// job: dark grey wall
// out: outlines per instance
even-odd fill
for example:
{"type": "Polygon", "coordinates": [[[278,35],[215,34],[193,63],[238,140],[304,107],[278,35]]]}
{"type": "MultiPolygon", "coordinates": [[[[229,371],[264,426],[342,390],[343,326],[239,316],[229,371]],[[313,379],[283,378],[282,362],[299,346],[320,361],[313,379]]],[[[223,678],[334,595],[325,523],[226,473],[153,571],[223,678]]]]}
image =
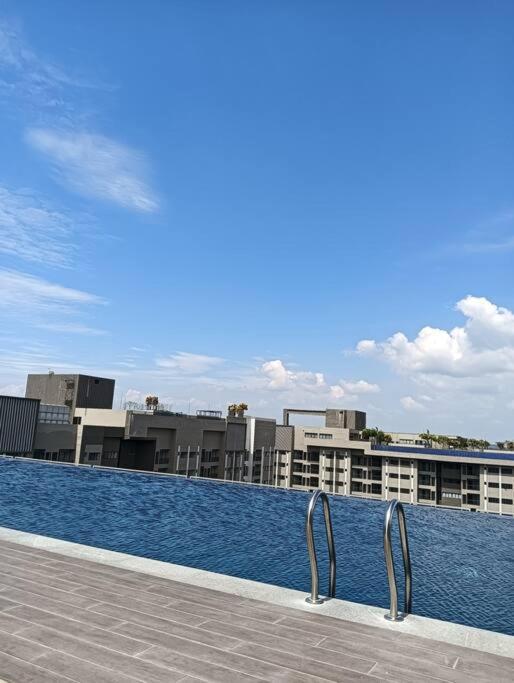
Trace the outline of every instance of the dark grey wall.
{"type": "Polygon", "coordinates": [[[33,449],[40,401],[17,397],[0,396],[0,453],[15,455],[31,454],[33,449]]]}
{"type": "Polygon", "coordinates": [[[37,423],[34,447],[35,450],[43,449],[50,452],[59,451],[60,449],[76,451],[76,437],[77,425],[65,424],[60,425],[43,423],[37,423]]]}
{"type": "Polygon", "coordinates": [[[289,452],[293,450],[294,426],[276,425],[276,435],[275,448],[276,450],[289,452]]]}
{"type": "Polygon", "coordinates": [[[276,428],[276,423],[275,421],[256,418],[255,423],[254,450],[257,451],[263,448],[267,451],[270,450],[274,450],[275,446],[276,428]]]}

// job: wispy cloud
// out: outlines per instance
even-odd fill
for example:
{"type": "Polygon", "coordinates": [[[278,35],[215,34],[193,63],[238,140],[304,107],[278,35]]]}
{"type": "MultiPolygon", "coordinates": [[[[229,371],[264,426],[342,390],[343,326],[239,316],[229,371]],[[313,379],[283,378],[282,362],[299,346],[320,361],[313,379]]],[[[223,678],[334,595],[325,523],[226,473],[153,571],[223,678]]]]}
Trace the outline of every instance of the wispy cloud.
{"type": "Polygon", "coordinates": [[[46,113],[63,120],[77,117],[76,107],[67,97],[67,89],[104,88],[108,87],[74,75],[67,70],[35,53],[27,43],[19,26],[1,20],[0,25],[0,94],[14,101],[18,101],[24,111],[28,110],[39,119],[44,118],[46,113]]]}
{"type": "Polygon", "coordinates": [[[469,253],[499,253],[514,250],[514,236],[503,239],[486,241],[468,242],[463,245],[464,250],[469,253]]]}
{"type": "Polygon", "coordinates": [[[502,212],[490,217],[476,228],[469,232],[466,241],[458,247],[468,253],[498,253],[510,251],[514,249],[514,211],[509,210],[502,212]]]}
{"type": "Polygon", "coordinates": [[[85,196],[113,202],[125,208],[147,213],[156,211],[158,207],[157,199],[146,181],[147,163],[142,153],[102,135],[47,128],[31,128],[25,133],[28,143],[51,160],[59,180],[76,192],[85,196]]]}
{"type": "Polygon", "coordinates": [[[0,309],[9,310],[16,312],[20,312],[28,310],[35,312],[52,311],[71,312],[77,308],[86,305],[106,303],[102,298],[90,293],[56,284],[35,276],[12,270],[0,269],[0,309]]]}
{"type": "Polygon", "coordinates": [[[25,190],[11,191],[5,187],[0,186],[0,252],[11,255],[30,262],[42,262],[50,266],[66,267],[70,265],[76,247],[72,244],[73,224],[71,217],[62,212],[53,209],[49,204],[33,193],[25,190]]]}
{"type": "Polygon", "coordinates": [[[21,384],[7,384],[9,385],[0,386],[0,395],[17,396],[24,396],[24,386],[21,384]]]}
{"type": "Polygon", "coordinates": [[[107,334],[107,331],[91,327],[78,323],[69,322],[69,323],[64,322],[62,323],[43,323],[38,325],[39,328],[66,334],[93,336],[102,336],[107,334]]]}
{"type": "Polygon", "coordinates": [[[224,363],[224,359],[218,357],[184,352],[179,352],[165,358],[158,358],[156,361],[157,366],[163,368],[169,368],[181,372],[191,374],[201,373],[211,369],[224,363]]]}

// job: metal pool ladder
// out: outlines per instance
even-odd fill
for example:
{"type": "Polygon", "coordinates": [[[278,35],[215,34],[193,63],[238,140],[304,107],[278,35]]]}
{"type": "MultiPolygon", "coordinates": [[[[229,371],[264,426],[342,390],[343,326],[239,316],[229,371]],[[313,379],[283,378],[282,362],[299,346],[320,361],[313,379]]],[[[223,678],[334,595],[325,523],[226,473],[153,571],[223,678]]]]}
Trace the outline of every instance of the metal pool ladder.
{"type": "Polygon", "coordinates": [[[313,515],[318,499],[322,499],[327,541],[330,561],[329,578],[329,588],[328,597],[331,598],[335,597],[336,582],[336,559],[333,532],[329,502],[327,494],[320,490],[316,490],[310,499],[307,511],[306,522],[306,534],[311,570],[311,596],[306,598],[306,603],[317,605],[323,603],[324,599],[319,597],[319,575],[313,529],[313,515]]]}
{"type": "Polygon", "coordinates": [[[397,500],[393,500],[388,507],[385,517],[383,538],[385,559],[390,593],[390,613],[385,615],[385,619],[391,621],[401,621],[411,612],[412,606],[412,575],[409,549],[405,516],[404,510],[402,504],[397,500]],[[395,572],[391,541],[391,532],[392,522],[395,510],[397,514],[400,534],[405,580],[405,590],[404,613],[398,613],[398,595],[395,572]]]}

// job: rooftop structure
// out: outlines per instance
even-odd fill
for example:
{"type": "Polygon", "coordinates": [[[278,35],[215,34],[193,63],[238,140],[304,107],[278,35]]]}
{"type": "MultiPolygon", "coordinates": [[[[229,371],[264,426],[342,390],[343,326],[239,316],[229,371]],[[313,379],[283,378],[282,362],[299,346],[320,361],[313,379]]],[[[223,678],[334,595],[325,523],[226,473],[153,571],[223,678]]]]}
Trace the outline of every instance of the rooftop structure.
{"type": "Polygon", "coordinates": [[[39,399],[42,403],[68,406],[73,417],[76,408],[94,408],[111,409],[113,404],[115,380],[79,374],[58,374],[51,372],[45,374],[28,374],[25,396],[29,398],[39,399]]]}

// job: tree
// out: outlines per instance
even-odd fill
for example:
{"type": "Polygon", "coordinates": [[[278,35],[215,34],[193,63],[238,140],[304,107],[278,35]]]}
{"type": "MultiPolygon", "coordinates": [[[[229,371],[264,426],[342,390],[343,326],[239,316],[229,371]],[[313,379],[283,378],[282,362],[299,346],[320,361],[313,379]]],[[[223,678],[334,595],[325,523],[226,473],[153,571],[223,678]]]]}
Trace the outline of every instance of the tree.
{"type": "Polygon", "coordinates": [[[437,442],[440,446],[444,448],[448,448],[450,444],[450,440],[448,436],[443,435],[439,435],[437,438],[437,442]]]}
{"type": "Polygon", "coordinates": [[[432,445],[432,440],[435,435],[431,435],[428,429],[426,429],[428,430],[424,433],[419,434],[419,438],[423,441],[425,442],[425,447],[432,445]]]}
{"type": "Polygon", "coordinates": [[[361,437],[365,440],[374,440],[378,444],[387,444],[392,442],[392,438],[390,434],[388,434],[377,428],[368,428],[361,431],[361,437]]]}

